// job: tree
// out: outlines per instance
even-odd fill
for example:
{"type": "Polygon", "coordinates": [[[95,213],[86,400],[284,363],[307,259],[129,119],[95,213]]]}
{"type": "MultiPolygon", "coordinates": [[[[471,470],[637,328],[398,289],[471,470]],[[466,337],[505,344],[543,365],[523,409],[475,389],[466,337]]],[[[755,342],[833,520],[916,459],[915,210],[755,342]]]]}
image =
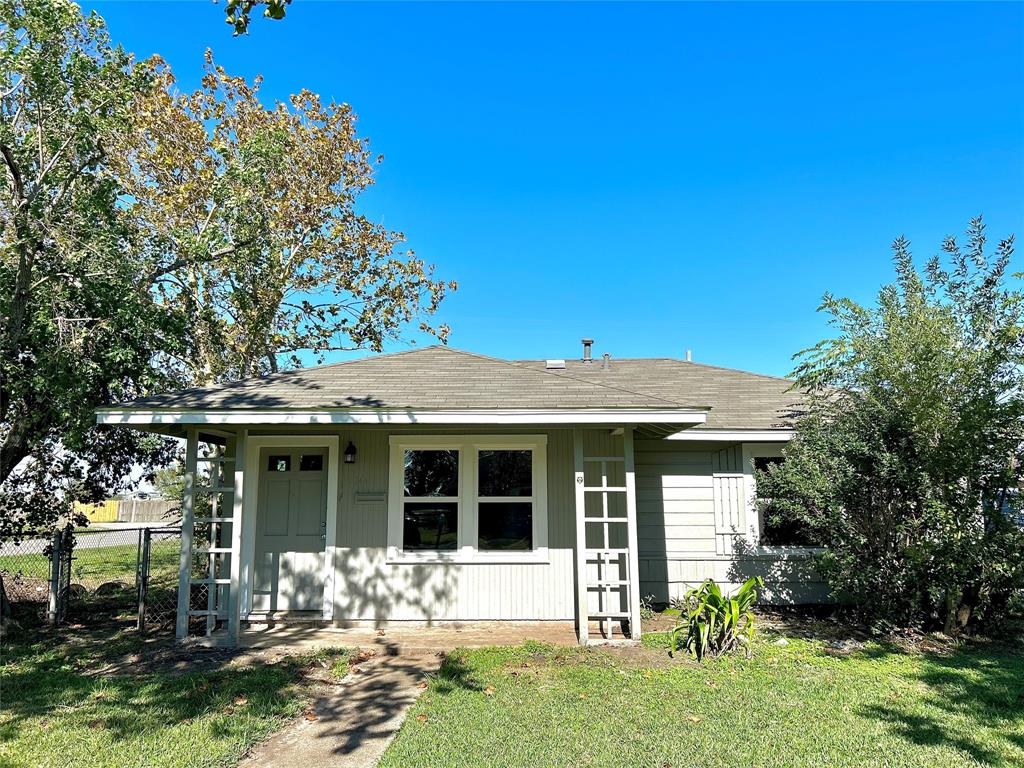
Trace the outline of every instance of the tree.
{"type": "Polygon", "coordinates": [[[346,105],[322,105],[317,96],[304,90],[287,105],[262,106],[256,85],[228,76],[209,61],[202,89],[191,95],[177,94],[170,70],[158,59],[140,63],[110,42],[102,19],[64,0],[0,0],[0,164],[6,198],[0,219],[0,537],[17,537],[71,515],[73,501],[96,501],[126,486],[133,466],[159,467],[174,458],[173,446],[160,437],[123,429],[96,429],[95,408],[190,383],[211,383],[299,364],[298,353],[362,347],[377,349],[412,320],[444,339],[448,328],[425,322],[453,284],[432,280],[431,268],[411,254],[394,253],[401,236],[370,222],[353,208],[378,161],[355,132],[355,117],[346,105]]]}
{"type": "Polygon", "coordinates": [[[291,0],[226,0],[226,22],[234,27],[234,36],[247,34],[252,12],[258,6],[265,5],[263,15],[268,18],[279,20],[285,18],[287,6],[291,4],[291,0]]]}
{"type": "Polygon", "coordinates": [[[102,20],[94,14],[84,18],[74,4],[57,0],[5,0],[0,3],[0,155],[2,162],[4,203],[0,215],[0,535],[15,535],[70,513],[72,500],[96,500],[120,482],[135,461],[157,461],[165,448],[161,441],[125,430],[104,431],[94,428],[94,407],[134,396],[160,384],[163,378],[152,362],[162,349],[172,348],[181,331],[171,312],[155,303],[132,243],[136,233],[117,204],[117,189],[102,171],[108,148],[131,129],[131,106],[138,94],[149,90],[150,74],[108,40],[102,20]]]}
{"type": "Polygon", "coordinates": [[[185,471],[184,462],[177,460],[171,464],[158,469],[154,474],[153,485],[156,493],[160,498],[170,501],[179,501],[183,498],[185,485],[185,471]]]}
{"type": "Polygon", "coordinates": [[[964,249],[951,236],[943,244],[944,258],[934,257],[919,272],[903,237],[893,243],[896,282],[881,289],[875,308],[826,294],[821,308],[839,334],[798,355],[797,385],[809,392],[806,413],[799,418],[784,462],[758,474],[758,491],[765,511],[808,526],[817,540],[827,545],[819,564],[838,596],[855,604],[867,618],[899,625],[942,626],[950,633],[1000,614],[1014,590],[1024,588],[1024,534],[1006,512],[1018,503],[1023,439],[1024,306],[1017,276],[1007,276],[1014,238],[1001,241],[992,256],[985,253],[985,230],[980,218],[971,222],[964,249]]]}
{"type": "Polygon", "coordinates": [[[201,88],[190,94],[177,93],[170,69],[157,61],[153,71],[157,83],[139,109],[134,133],[119,150],[116,172],[127,197],[127,210],[142,225],[158,298],[164,306],[183,307],[190,319],[189,347],[179,362],[184,381],[199,384],[260,374],[300,362],[297,353],[309,349],[321,360],[328,351],[368,348],[378,351],[410,321],[419,320],[421,329],[446,339],[448,326],[432,327],[424,320],[456,284],[432,279],[433,266],[395,249],[404,237],[372,222],[355,210],[358,196],[373,183],[373,170],[381,160],[356,133],[356,117],[348,104],[323,104],[317,95],[306,90],[268,108],[259,101],[260,79],[251,84],[225,73],[208,54],[201,88]]]}

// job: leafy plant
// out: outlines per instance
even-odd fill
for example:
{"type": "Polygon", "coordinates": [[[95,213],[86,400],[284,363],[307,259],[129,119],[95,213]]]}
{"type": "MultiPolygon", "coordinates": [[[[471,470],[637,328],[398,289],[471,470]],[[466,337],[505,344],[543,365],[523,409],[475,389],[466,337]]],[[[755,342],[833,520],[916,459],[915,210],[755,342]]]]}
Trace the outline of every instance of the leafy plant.
{"type": "Polygon", "coordinates": [[[785,447],[785,461],[755,474],[762,513],[805,527],[825,548],[816,564],[839,600],[854,605],[867,626],[941,629],[951,634],[1004,620],[1011,594],[1024,588],[1024,531],[1017,523],[1024,451],[1024,298],[1019,277],[1010,274],[1013,238],[1006,238],[989,254],[981,218],[971,221],[964,247],[951,237],[942,244],[943,253],[917,268],[905,238],[893,243],[896,282],[882,288],[873,307],[826,294],[821,308],[836,331],[835,336],[800,354],[795,379],[806,395],[794,438],[785,447]]]}
{"type": "Polygon", "coordinates": [[[721,588],[711,579],[705,580],[700,587],[689,590],[683,600],[684,620],[678,623],[670,633],[672,656],[680,647],[690,652],[701,662],[705,656],[715,656],[732,652],[742,645],[749,657],[755,629],[755,620],[752,608],[758,597],[757,588],[764,586],[761,577],[749,578],[732,596],[723,595],[721,588]]]}
{"type": "Polygon", "coordinates": [[[655,601],[655,596],[652,594],[642,596],[640,603],[640,616],[642,620],[650,620],[654,615],[655,611],[654,607],[655,601]]]}

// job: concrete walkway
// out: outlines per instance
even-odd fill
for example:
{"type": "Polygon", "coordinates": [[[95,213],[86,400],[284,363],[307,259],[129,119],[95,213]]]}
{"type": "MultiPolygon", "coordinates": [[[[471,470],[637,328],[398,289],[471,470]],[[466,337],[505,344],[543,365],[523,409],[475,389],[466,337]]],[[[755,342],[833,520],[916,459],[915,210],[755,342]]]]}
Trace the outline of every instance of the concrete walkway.
{"type": "Polygon", "coordinates": [[[391,625],[382,631],[372,628],[321,628],[291,624],[262,629],[250,628],[241,633],[239,646],[249,652],[272,651],[293,652],[303,649],[338,647],[358,648],[376,653],[366,661],[353,663],[354,671],[322,694],[303,717],[259,746],[241,763],[241,768],[373,768],[400,728],[410,707],[426,686],[420,687],[438,668],[444,653],[458,647],[517,645],[528,639],[558,645],[574,645],[577,641],[572,622],[482,622],[421,625],[391,625]]]}
{"type": "Polygon", "coordinates": [[[317,699],[301,718],[256,747],[240,765],[246,768],[373,768],[402,725],[407,711],[423,690],[420,686],[440,666],[440,655],[404,653],[398,656],[381,654],[359,664],[343,680],[317,699]]]}

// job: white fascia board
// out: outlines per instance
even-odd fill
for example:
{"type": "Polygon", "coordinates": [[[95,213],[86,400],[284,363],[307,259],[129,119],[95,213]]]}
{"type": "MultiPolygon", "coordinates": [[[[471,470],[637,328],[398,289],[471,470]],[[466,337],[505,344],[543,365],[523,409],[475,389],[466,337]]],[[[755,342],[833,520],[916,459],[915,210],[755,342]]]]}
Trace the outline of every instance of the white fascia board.
{"type": "Polygon", "coordinates": [[[243,425],[264,424],[287,425],[317,424],[414,425],[511,424],[663,424],[698,425],[706,422],[706,413],[702,411],[681,410],[627,409],[500,409],[417,411],[402,409],[289,411],[285,410],[210,410],[206,411],[164,410],[104,409],[97,411],[97,424],[130,426],[183,424],[204,425],[243,425]]]}
{"type": "Polygon", "coordinates": [[[664,439],[671,440],[723,442],[786,442],[793,438],[794,430],[688,430],[669,435],[664,439]]]}

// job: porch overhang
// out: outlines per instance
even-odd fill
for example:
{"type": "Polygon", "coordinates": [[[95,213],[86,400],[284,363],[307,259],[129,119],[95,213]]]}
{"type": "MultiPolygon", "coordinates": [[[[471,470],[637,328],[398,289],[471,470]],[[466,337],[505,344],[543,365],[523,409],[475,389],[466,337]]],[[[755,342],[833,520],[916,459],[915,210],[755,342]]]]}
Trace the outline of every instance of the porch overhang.
{"type": "Polygon", "coordinates": [[[331,425],[403,426],[490,425],[546,425],[629,426],[663,436],[706,423],[707,411],[688,408],[627,408],[475,409],[425,410],[376,408],[362,409],[355,408],[307,410],[285,409],[230,409],[208,410],[173,409],[126,409],[111,408],[97,410],[97,425],[124,426],[171,432],[183,426],[331,425]]]}
{"type": "Polygon", "coordinates": [[[792,429],[743,430],[693,429],[668,435],[666,439],[670,440],[720,442],[753,442],[757,443],[780,442],[789,442],[796,432],[792,429]]]}

